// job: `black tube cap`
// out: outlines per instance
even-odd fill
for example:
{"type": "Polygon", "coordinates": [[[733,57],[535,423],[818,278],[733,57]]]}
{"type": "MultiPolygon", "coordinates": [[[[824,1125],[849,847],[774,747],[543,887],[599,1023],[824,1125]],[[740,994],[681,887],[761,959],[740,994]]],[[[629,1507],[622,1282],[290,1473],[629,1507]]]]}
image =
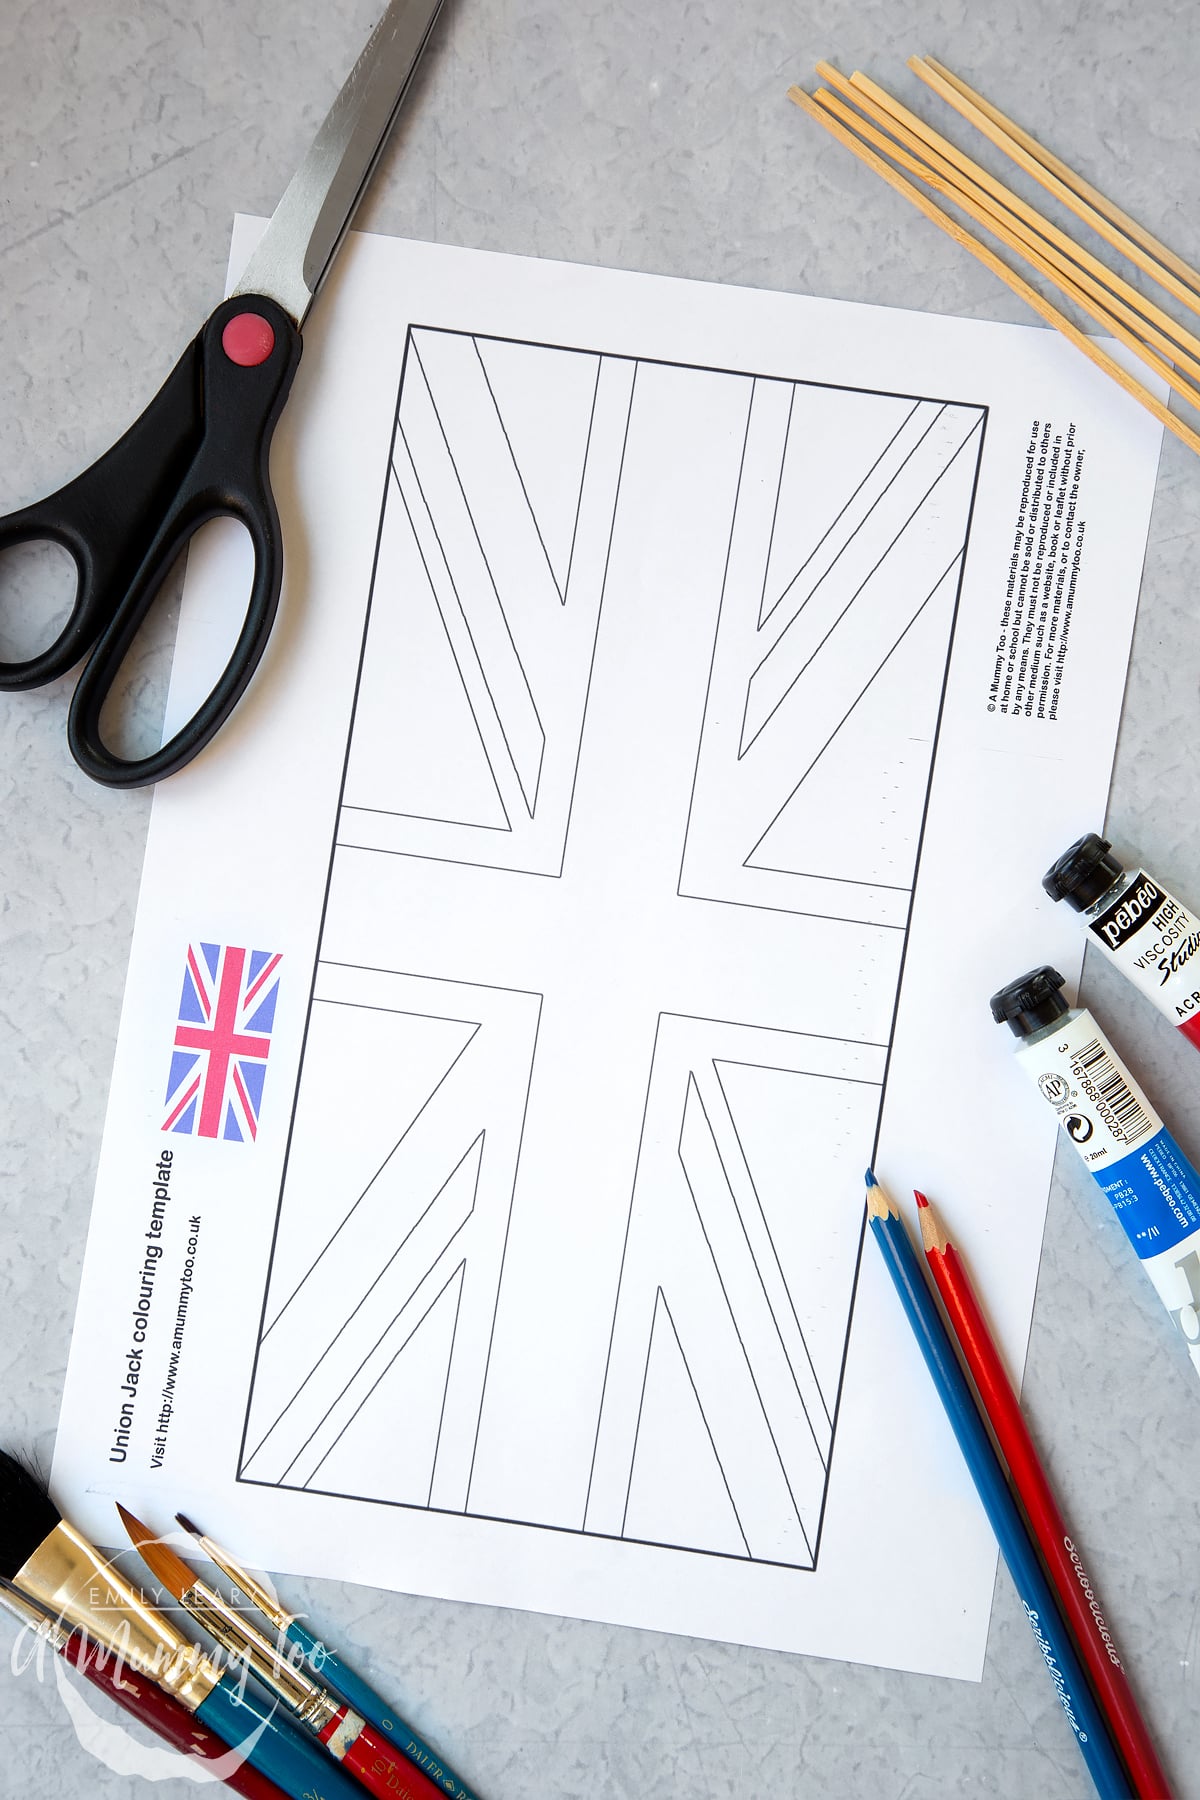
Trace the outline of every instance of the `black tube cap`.
{"type": "Polygon", "coordinates": [[[1008,1024],[1015,1035],[1024,1038],[1059,1019],[1070,1010],[1060,991],[1065,984],[1064,977],[1050,965],[1043,965],[1004,987],[991,997],[990,1008],[994,1022],[1008,1024]]]}
{"type": "Polygon", "coordinates": [[[1042,879],[1042,887],[1054,901],[1065,899],[1077,911],[1085,910],[1094,904],[1124,872],[1122,864],[1110,854],[1111,844],[1093,832],[1082,837],[1060,856],[1042,879]]]}

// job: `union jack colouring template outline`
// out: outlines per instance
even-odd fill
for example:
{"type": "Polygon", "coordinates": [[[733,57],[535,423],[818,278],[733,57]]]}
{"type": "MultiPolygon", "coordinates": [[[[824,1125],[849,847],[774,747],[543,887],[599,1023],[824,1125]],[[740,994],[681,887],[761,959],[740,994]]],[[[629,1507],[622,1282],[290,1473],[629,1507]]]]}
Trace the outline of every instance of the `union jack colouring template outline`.
{"type": "Polygon", "coordinates": [[[807,1195],[850,1190],[873,1152],[889,1049],[876,995],[845,1014],[863,1038],[805,1002],[805,958],[848,954],[894,1008],[983,436],[984,408],[431,328],[409,329],[310,1014],[239,1465],[245,1483],[810,1570],[817,1565],[860,1246],[861,1216],[847,1213],[816,1255],[807,1195]],[[514,882],[530,944],[566,946],[568,955],[602,931],[607,906],[639,910],[644,961],[624,972],[600,955],[549,956],[538,986],[500,978],[538,960],[487,929],[492,895],[511,909],[514,882]],[[690,658],[690,744],[653,763],[587,756],[593,736],[614,744],[690,658]],[[605,1180],[572,1168],[602,1221],[579,1229],[593,1265],[547,1202],[550,1147],[611,1136],[605,1180]],[[567,1372],[531,1382],[537,1345],[530,1244],[562,1246],[557,1262],[579,1317],[559,1312],[555,1348],[567,1372]],[[652,470],[701,437],[709,472],[704,495],[649,505],[652,470]],[[670,607],[655,621],[655,581],[695,582],[694,630],[707,655],[672,644],[670,607]],[[567,1060],[590,1099],[570,1106],[569,1131],[545,1073],[567,1060]],[[624,1041],[618,1073],[597,1046],[624,1041]],[[321,1172],[337,1146],[339,1193],[321,1172]],[[469,947],[444,920],[473,920],[469,947]]]}

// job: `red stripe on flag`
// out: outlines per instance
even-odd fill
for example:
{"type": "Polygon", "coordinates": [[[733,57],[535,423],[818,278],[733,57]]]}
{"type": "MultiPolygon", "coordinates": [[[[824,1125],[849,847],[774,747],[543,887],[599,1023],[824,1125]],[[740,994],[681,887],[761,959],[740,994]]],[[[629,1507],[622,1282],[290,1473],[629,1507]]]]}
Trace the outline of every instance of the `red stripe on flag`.
{"type": "Polygon", "coordinates": [[[211,1016],[211,1003],[206,982],[195,956],[194,947],[189,945],[187,956],[187,962],[201,1009],[206,1019],[211,1016]]]}
{"type": "Polygon", "coordinates": [[[169,1116],[163,1128],[165,1130],[170,1130],[185,1109],[190,1100],[194,1097],[200,1087],[200,1075],[193,1082],[174,1111],[169,1116]]]}
{"type": "Polygon", "coordinates": [[[280,962],[280,953],[275,953],[248,990],[244,1000],[247,1008],[280,962]]]}
{"type": "Polygon", "coordinates": [[[256,1139],[256,1122],[253,1110],[241,1076],[240,1069],[235,1062],[233,1070],[233,1081],[242,1104],[243,1111],[248,1130],[252,1139],[256,1139]]]}

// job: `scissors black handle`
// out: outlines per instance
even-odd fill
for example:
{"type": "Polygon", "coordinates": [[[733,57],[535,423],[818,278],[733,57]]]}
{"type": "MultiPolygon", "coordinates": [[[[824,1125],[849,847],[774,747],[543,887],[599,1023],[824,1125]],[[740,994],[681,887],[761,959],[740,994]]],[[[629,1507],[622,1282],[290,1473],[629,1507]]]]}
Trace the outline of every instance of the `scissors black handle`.
{"type": "Polygon", "coordinates": [[[79,575],[75,605],[58,638],[46,651],[23,662],[0,664],[0,689],[29,689],[64,675],[93,645],[68,712],[68,743],[79,766],[96,781],[118,788],[145,785],[179,770],[212,738],[240,698],[262,654],[275,616],[282,578],[282,543],[268,472],[270,441],[299,362],[301,341],[297,326],[277,304],[262,296],[237,296],[215,310],[143,414],[98,462],[55,495],[0,521],[0,549],[37,538],[55,541],[72,555],[79,575]],[[202,524],[222,515],[241,521],[254,545],[254,574],[245,619],[227,664],[208,698],[175,736],[147,757],[126,760],[113,754],[99,737],[100,714],[131,644],[179,553],[202,524]]]}

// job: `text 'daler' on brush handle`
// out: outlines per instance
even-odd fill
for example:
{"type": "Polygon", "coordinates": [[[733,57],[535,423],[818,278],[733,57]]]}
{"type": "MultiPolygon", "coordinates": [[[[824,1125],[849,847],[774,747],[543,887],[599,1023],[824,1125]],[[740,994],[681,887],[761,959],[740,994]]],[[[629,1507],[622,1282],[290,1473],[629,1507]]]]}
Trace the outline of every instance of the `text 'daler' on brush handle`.
{"type": "Polygon", "coordinates": [[[319,1739],[339,1763],[355,1775],[366,1791],[387,1800],[445,1800],[445,1790],[438,1787],[372,1726],[347,1707],[340,1707],[319,1733],[319,1739]]]}
{"type": "Polygon", "coordinates": [[[286,1626],[286,1635],[303,1651],[308,1667],[322,1684],[332,1690],[382,1736],[387,1745],[415,1765],[431,1782],[443,1800],[479,1800],[427,1742],[332,1650],[292,1616],[286,1626]]]}

